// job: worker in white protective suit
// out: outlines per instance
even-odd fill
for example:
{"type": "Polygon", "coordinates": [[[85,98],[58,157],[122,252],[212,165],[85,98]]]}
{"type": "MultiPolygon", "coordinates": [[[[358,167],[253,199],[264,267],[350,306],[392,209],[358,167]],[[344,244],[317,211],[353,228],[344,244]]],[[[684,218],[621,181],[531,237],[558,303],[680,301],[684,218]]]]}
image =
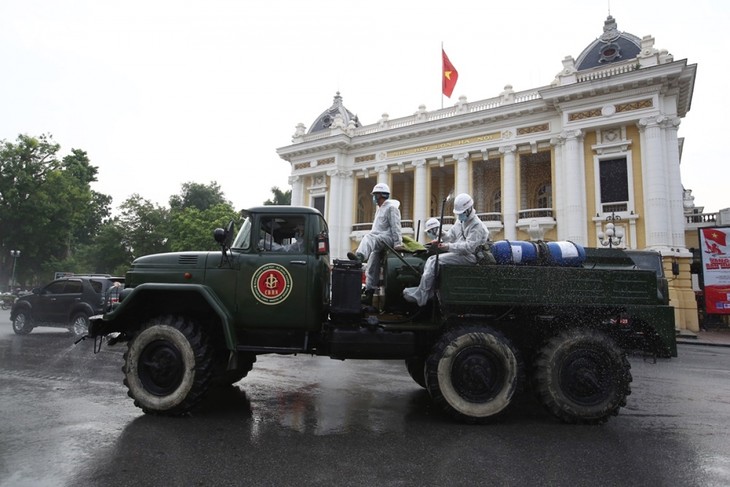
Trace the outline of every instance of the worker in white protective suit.
{"type": "Polygon", "coordinates": [[[424,228],[424,232],[427,238],[427,243],[432,242],[438,238],[438,233],[441,226],[440,221],[435,218],[429,218],[426,222],[424,228]]]}
{"type": "Polygon", "coordinates": [[[368,263],[366,271],[365,297],[363,301],[367,304],[372,304],[372,297],[378,287],[381,267],[381,252],[387,244],[396,249],[401,249],[403,245],[400,209],[399,211],[400,201],[390,199],[390,187],[384,183],[377,183],[371,193],[377,208],[370,233],[364,236],[355,252],[347,252],[348,259],[368,263]]]}
{"type": "Polygon", "coordinates": [[[489,235],[488,231],[476,214],[473,207],[473,200],[470,195],[463,193],[456,196],[454,200],[454,214],[458,217],[457,221],[442,238],[441,242],[435,241],[431,245],[439,245],[438,250],[445,253],[430,256],[426,262],[419,286],[406,288],[403,291],[403,295],[406,300],[424,306],[433,295],[433,288],[436,275],[436,269],[437,257],[439,267],[443,265],[476,264],[478,259],[475,254],[479,247],[487,243],[489,235]]]}

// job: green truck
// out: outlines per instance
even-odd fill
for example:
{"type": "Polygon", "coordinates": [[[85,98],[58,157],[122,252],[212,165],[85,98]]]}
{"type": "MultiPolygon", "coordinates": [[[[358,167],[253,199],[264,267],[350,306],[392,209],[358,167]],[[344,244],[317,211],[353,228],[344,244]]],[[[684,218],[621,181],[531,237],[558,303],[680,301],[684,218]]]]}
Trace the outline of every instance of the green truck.
{"type": "Polygon", "coordinates": [[[421,308],[402,299],[403,288],[417,285],[429,251],[385,252],[380,291],[372,305],[362,305],[362,265],[356,261],[330,259],[327,222],[315,208],[290,206],[261,206],[244,211],[245,221],[236,233],[232,223],[213,232],[221,251],[165,253],[140,257],[130,266],[119,302],[107,313],[92,318],[89,331],[97,352],[103,344],[126,343],[123,372],[129,395],[145,413],[178,416],[192,411],[212,387],[234,384],[245,377],[261,354],[304,354],[339,359],[402,360],[413,381],[427,390],[435,406],[459,420],[474,424],[490,421],[507,408],[520,390],[532,391],[549,412],[566,423],[603,423],[625,406],[632,379],[627,353],[637,351],[657,357],[676,357],[674,312],[659,292],[656,272],[625,265],[560,267],[545,260],[533,265],[499,264],[488,258],[481,265],[440,267],[435,298],[421,308]]]}

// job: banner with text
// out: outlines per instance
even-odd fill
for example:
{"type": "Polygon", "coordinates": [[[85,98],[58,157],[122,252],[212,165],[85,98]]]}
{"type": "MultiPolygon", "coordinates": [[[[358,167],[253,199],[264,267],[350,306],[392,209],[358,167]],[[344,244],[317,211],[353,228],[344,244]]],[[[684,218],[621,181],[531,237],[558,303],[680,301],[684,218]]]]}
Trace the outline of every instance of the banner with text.
{"type": "Polygon", "coordinates": [[[700,228],[699,237],[702,256],[702,264],[704,280],[704,291],[706,314],[730,314],[730,249],[728,245],[730,234],[730,227],[716,227],[712,228],[700,228]]]}

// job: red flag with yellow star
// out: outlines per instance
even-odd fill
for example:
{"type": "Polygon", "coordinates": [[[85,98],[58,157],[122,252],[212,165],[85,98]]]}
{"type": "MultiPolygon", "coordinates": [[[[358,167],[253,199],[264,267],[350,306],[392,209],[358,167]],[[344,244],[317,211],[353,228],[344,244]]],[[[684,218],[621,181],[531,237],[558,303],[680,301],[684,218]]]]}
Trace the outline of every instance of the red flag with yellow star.
{"type": "Polygon", "coordinates": [[[724,231],[713,228],[703,228],[702,230],[705,239],[724,247],[726,244],[726,234],[724,231]]]}
{"type": "Polygon", "coordinates": [[[447,55],[442,48],[442,59],[443,63],[442,72],[442,91],[445,96],[451,97],[453,91],[456,83],[458,79],[458,73],[449,59],[447,55]]]}

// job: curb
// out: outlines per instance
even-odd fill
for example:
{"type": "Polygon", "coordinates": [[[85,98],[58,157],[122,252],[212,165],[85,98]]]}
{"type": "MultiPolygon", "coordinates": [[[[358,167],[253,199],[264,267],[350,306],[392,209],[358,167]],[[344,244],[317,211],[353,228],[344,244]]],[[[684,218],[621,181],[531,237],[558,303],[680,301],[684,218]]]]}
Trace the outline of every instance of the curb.
{"type": "Polygon", "coordinates": [[[698,345],[702,346],[723,347],[730,347],[730,343],[719,343],[703,341],[699,341],[695,339],[679,339],[675,341],[679,346],[679,344],[698,345]]]}

